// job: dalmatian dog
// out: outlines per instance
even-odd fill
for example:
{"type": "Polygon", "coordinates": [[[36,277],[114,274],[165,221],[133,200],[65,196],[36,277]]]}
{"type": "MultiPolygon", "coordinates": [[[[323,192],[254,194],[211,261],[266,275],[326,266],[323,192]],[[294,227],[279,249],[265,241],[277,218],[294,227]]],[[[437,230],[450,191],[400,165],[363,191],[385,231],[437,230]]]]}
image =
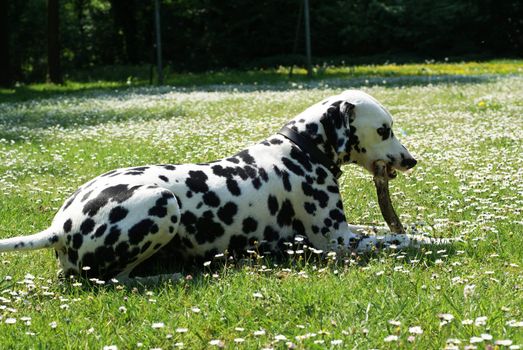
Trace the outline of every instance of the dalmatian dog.
{"type": "Polygon", "coordinates": [[[414,239],[412,235],[393,234],[389,231],[376,235],[368,234],[367,227],[347,224],[338,184],[341,164],[354,163],[372,172],[375,160],[386,160],[389,177],[394,178],[397,170],[405,171],[415,166],[417,162],[392,132],[393,123],[390,113],[376,100],[364,92],[349,90],[313,105],[286,124],[280,132],[232,156],[205,164],[153,165],[112,170],[82,185],[60,208],[49,228],[32,235],[0,240],[0,251],[54,248],[64,274],[107,280],[125,278],[141,263],[159,252],[189,261],[209,259],[218,253],[241,254],[250,249],[267,252],[283,252],[296,236],[302,236],[312,248],[324,251],[363,252],[394,245],[400,248],[434,243],[433,239],[414,239]]]}

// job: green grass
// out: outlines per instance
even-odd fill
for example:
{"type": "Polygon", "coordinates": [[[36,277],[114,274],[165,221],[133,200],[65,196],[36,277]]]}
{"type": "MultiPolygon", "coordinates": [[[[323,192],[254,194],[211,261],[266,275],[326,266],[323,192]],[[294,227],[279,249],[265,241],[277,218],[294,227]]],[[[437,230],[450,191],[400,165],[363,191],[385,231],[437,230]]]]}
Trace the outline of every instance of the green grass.
{"type": "MultiPolygon", "coordinates": [[[[226,156],[277,131],[285,121],[319,99],[355,85],[377,97],[395,116],[395,132],[420,161],[414,171],[391,182],[393,200],[403,222],[420,224],[435,236],[465,236],[466,242],[442,251],[384,252],[370,258],[350,257],[311,259],[298,256],[278,265],[263,260],[202,271],[175,284],[163,283],[139,289],[98,286],[62,284],[54,275],[58,268],[52,251],[0,254],[0,348],[99,349],[113,344],[119,348],[163,348],[209,349],[223,343],[226,348],[254,349],[265,348],[285,349],[291,341],[298,349],[375,348],[442,349],[452,340],[461,349],[484,336],[477,348],[495,348],[496,341],[509,340],[523,348],[523,242],[521,238],[523,197],[523,133],[523,80],[519,61],[416,66],[412,65],[361,67],[361,73],[351,73],[351,68],[337,68],[337,74],[290,84],[282,71],[270,73],[280,77],[258,91],[263,79],[238,72],[212,78],[185,76],[177,78],[196,88],[130,86],[77,84],[60,87],[29,86],[23,91],[2,91],[0,107],[0,238],[32,233],[47,227],[63,200],[85,181],[112,168],[151,163],[203,162],[226,156]],[[233,83],[258,81],[259,85],[206,86],[202,83],[217,83],[220,79],[233,83]]],[[[348,165],[340,182],[346,214],[353,223],[382,223],[370,175],[348,165]]]]}
{"type": "MultiPolygon", "coordinates": [[[[443,78],[446,82],[449,77],[475,77],[479,75],[523,75],[523,60],[518,60],[499,59],[479,62],[434,62],[397,64],[391,63],[380,65],[326,66],[315,66],[313,78],[308,78],[306,69],[299,67],[292,68],[292,76],[288,76],[292,67],[283,66],[275,69],[262,69],[243,71],[228,70],[199,73],[173,73],[167,68],[165,74],[165,84],[173,86],[188,88],[211,85],[226,86],[231,84],[238,85],[270,85],[281,88],[293,88],[306,86],[308,83],[328,81],[335,79],[352,79],[358,82],[371,79],[372,83],[383,82],[383,78],[403,78],[418,77],[435,78],[436,82],[443,78]]],[[[64,85],[44,83],[26,85],[22,84],[10,89],[0,89],[0,101],[10,102],[40,98],[54,97],[58,94],[67,95],[74,95],[92,91],[117,90],[125,90],[135,87],[145,87],[149,85],[149,70],[148,66],[130,67],[98,67],[88,71],[74,72],[71,76],[67,76],[64,85]]],[[[405,78],[399,83],[406,84],[405,78]]],[[[418,79],[410,83],[419,83],[418,79]]]]}

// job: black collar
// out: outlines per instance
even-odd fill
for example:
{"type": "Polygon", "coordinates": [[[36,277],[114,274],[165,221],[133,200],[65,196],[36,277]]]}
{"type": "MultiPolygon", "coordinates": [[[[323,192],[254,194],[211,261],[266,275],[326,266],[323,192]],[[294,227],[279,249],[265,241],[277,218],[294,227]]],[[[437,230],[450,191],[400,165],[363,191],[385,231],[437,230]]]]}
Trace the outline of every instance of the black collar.
{"type": "Polygon", "coordinates": [[[320,150],[312,143],[311,139],[304,136],[290,128],[285,126],[277,133],[287,138],[297,145],[301,150],[308,154],[310,158],[324,166],[330,170],[337,180],[341,176],[342,172],[335,162],[334,162],[329,158],[320,150]]]}

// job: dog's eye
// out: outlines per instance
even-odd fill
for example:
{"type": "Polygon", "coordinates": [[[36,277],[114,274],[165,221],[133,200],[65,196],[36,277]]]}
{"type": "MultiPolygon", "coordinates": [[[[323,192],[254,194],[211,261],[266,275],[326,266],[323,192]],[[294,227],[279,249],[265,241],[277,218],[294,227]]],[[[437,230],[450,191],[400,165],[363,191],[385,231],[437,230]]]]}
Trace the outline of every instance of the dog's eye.
{"type": "Polygon", "coordinates": [[[377,133],[382,137],[382,140],[384,140],[388,139],[391,135],[391,128],[385,125],[377,129],[377,133]]]}

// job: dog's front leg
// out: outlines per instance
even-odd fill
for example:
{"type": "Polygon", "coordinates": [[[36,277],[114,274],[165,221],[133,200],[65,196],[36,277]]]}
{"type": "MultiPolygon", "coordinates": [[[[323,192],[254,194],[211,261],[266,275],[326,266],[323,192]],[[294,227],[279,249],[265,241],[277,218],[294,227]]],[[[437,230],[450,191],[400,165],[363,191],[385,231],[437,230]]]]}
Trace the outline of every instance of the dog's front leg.
{"type": "Polygon", "coordinates": [[[399,234],[391,232],[387,227],[383,227],[360,225],[347,225],[350,232],[347,247],[348,251],[365,252],[370,252],[383,249],[397,249],[431,247],[448,245],[461,240],[459,239],[429,237],[418,234],[399,234]]]}
{"type": "Polygon", "coordinates": [[[347,253],[356,252],[360,253],[371,252],[388,248],[402,249],[411,246],[411,240],[409,236],[404,234],[395,234],[391,232],[385,227],[379,227],[360,225],[350,225],[344,222],[336,232],[329,233],[325,238],[329,241],[327,250],[332,251],[336,251],[342,253],[347,253]]]}

